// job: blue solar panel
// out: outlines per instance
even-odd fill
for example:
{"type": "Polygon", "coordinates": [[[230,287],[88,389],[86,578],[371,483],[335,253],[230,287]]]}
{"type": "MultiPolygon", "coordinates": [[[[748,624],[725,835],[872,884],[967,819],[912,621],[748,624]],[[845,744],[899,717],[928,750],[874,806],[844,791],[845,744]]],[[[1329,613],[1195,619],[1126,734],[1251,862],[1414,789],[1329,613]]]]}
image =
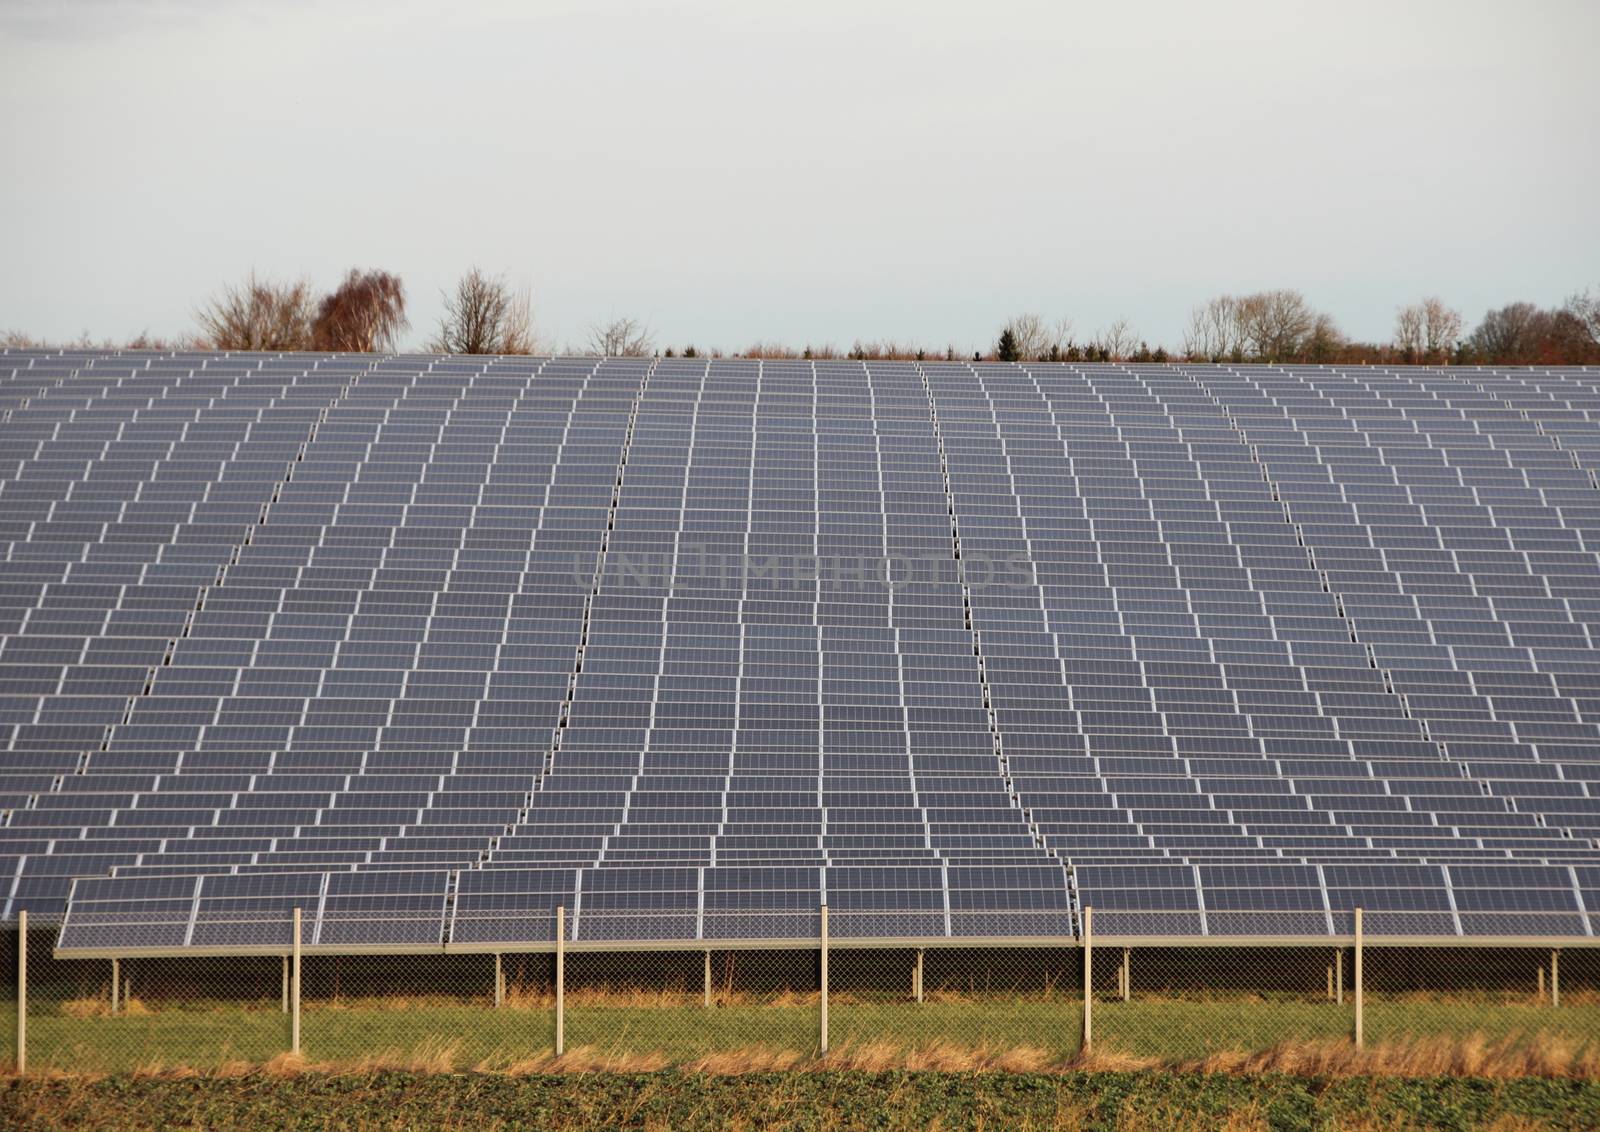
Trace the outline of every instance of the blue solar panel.
{"type": "Polygon", "coordinates": [[[77,877],[72,940],[122,938],[85,918],[161,906],[147,886],[209,873],[176,946],[279,945],[264,919],[318,881],[314,936],[327,947],[546,941],[553,899],[583,940],[811,937],[825,897],[836,936],[942,938],[1072,934],[1082,905],[1116,934],[1302,936],[1348,933],[1358,904],[1375,934],[1590,935],[1600,831],[1600,706],[1596,382],[1589,372],[636,359],[116,356],[82,352],[0,368],[0,536],[8,561],[0,602],[0,852],[15,855],[4,913],[59,914],[77,877]]]}

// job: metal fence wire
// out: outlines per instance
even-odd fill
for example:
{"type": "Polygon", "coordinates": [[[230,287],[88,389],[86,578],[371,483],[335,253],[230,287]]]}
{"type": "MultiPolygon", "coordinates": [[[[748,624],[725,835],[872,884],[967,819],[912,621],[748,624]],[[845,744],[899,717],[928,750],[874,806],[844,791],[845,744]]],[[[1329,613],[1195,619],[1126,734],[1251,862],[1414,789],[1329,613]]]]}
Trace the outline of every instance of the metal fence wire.
{"type": "Polygon", "coordinates": [[[1022,939],[916,938],[894,914],[819,911],[794,916],[813,937],[758,941],[747,923],[720,922],[716,938],[673,939],[674,924],[623,917],[585,916],[580,940],[565,913],[502,921],[446,946],[418,943],[411,928],[397,922],[392,944],[358,952],[324,941],[296,946],[294,920],[212,932],[213,947],[58,950],[58,923],[9,924],[0,934],[6,1000],[0,1025],[0,1061],[15,1070],[99,1073],[185,1068],[203,1071],[261,1065],[286,1057],[338,1067],[513,1071],[570,1065],[598,1068],[783,1068],[820,1058],[868,1066],[1051,1067],[1095,1056],[1182,1065],[1287,1050],[1436,1050],[1466,1044],[1507,1054],[1600,1058],[1600,948],[1592,937],[1539,940],[1365,935],[1322,939],[1176,938],[1141,924],[1140,935],[1100,933],[1088,909],[1080,936],[1022,939]]]}

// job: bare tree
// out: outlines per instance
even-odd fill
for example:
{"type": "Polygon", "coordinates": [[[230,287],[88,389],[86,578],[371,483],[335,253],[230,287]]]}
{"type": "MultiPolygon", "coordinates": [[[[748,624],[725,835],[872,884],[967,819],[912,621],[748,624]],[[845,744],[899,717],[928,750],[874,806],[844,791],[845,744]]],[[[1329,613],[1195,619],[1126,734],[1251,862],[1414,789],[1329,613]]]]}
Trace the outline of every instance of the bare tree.
{"type": "Polygon", "coordinates": [[[604,356],[637,357],[649,356],[654,350],[653,333],[641,322],[632,318],[616,318],[608,323],[591,327],[589,342],[590,352],[604,356]]]}
{"type": "Polygon", "coordinates": [[[1570,316],[1579,324],[1595,346],[1600,346],[1600,290],[1586,290],[1569,297],[1563,309],[1570,316]]]}
{"type": "Polygon", "coordinates": [[[1447,306],[1438,297],[1430,297],[1402,309],[1397,313],[1395,346],[1407,360],[1431,362],[1447,361],[1461,335],[1462,321],[1460,313],[1447,306]]]}
{"type": "Polygon", "coordinates": [[[904,342],[892,339],[864,341],[857,339],[845,356],[850,359],[859,360],[924,360],[930,351],[912,342],[904,342]]]}
{"type": "Polygon", "coordinates": [[[1052,323],[1035,313],[1025,313],[1009,319],[1002,328],[1002,336],[1006,330],[1011,333],[1017,360],[1058,360],[1067,346],[1071,333],[1072,325],[1070,320],[1064,317],[1052,323]]]}
{"type": "Polygon", "coordinates": [[[1541,335],[1540,323],[1548,316],[1532,303],[1517,302],[1487,313],[1467,341],[1473,352],[1484,360],[1493,363],[1513,363],[1526,360],[1530,357],[1536,342],[1541,335]]]}
{"type": "Polygon", "coordinates": [[[1331,316],[1314,310],[1299,291],[1281,289],[1238,296],[1222,295],[1193,310],[1184,340],[1184,353],[1191,358],[1243,360],[1246,355],[1262,360],[1332,360],[1348,344],[1331,316]]]}
{"type": "Polygon", "coordinates": [[[1447,306],[1437,297],[1429,297],[1422,302],[1424,318],[1424,347],[1430,360],[1447,360],[1460,338],[1463,324],[1460,312],[1447,306]]]}
{"type": "MultiPolygon", "coordinates": [[[[740,356],[752,359],[799,359],[802,355],[800,350],[779,342],[766,342],[758,341],[745,349],[740,356]]],[[[669,346],[666,356],[672,356],[673,352],[669,346]]]]}
{"type": "MultiPolygon", "coordinates": [[[[1246,295],[1238,301],[1242,334],[1247,346],[1255,356],[1267,361],[1294,360],[1307,356],[1311,351],[1313,336],[1319,331],[1319,319],[1300,292],[1288,288],[1246,295]]],[[[1322,330],[1331,330],[1331,320],[1322,330]]]]}
{"type": "Polygon", "coordinates": [[[209,340],[193,336],[168,338],[152,335],[147,329],[126,340],[101,339],[96,342],[86,330],[73,340],[54,343],[47,342],[18,331],[0,332],[0,348],[54,348],[111,350],[134,350],[158,352],[201,351],[212,348],[209,340]]]}
{"type": "Polygon", "coordinates": [[[1394,345],[1406,361],[1414,361],[1422,356],[1425,346],[1425,319],[1421,304],[1413,304],[1399,309],[1396,316],[1394,345]]]}
{"type": "Polygon", "coordinates": [[[1121,317],[1096,336],[1095,346],[1112,361],[1122,361],[1132,354],[1139,344],[1139,339],[1127,319],[1121,317]]]}
{"type": "Polygon", "coordinates": [[[393,351],[398,333],[409,325],[406,315],[404,289],[398,276],[378,270],[364,272],[352,269],[338,288],[321,300],[311,329],[312,347],[321,350],[357,352],[393,351]]]}
{"type": "Polygon", "coordinates": [[[1190,322],[1183,341],[1183,352],[1190,359],[1219,361],[1232,358],[1242,358],[1245,345],[1239,307],[1241,302],[1232,295],[1221,295],[1191,310],[1190,322]]]}
{"type": "Polygon", "coordinates": [[[455,354],[528,354],[534,352],[535,342],[532,329],[531,300],[526,292],[513,292],[502,277],[488,277],[475,266],[459,280],[454,293],[445,295],[445,309],[436,334],[428,346],[433,352],[455,354]]]}
{"type": "Polygon", "coordinates": [[[195,315],[203,335],[215,350],[304,350],[310,347],[314,302],[309,284],[304,280],[283,284],[260,279],[253,272],[241,286],[227,286],[195,315]]]}

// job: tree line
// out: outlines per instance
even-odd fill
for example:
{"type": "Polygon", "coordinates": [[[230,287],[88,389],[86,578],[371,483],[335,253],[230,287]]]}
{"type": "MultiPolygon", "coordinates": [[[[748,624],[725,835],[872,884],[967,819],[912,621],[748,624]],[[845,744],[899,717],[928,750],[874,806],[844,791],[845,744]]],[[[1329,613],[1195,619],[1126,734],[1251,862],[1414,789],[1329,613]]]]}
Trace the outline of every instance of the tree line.
{"type": "MultiPolygon", "coordinates": [[[[1007,320],[988,349],[972,352],[973,360],[1131,362],[1187,361],[1346,364],[1561,365],[1600,364],[1600,289],[1577,292],[1556,308],[1518,301],[1491,311],[1468,333],[1461,313],[1434,295],[1398,309],[1391,339],[1366,343],[1345,336],[1329,313],[1315,309],[1297,289],[1273,289],[1242,295],[1220,294],[1193,308],[1177,349],[1151,345],[1123,318],[1080,340],[1070,321],[1026,313],[1007,320]]],[[[143,335],[123,345],[128,348],[209,348],[218,350],[392,352],[409,325],[406,291],[399,276],[388,271],[351,269],[332,291],[319,294],[307,280],[271,281],[252,274],[241,283],[223,287],[195,312],[196,334],[176,342],[143,335]]],[[[444,312],[424,348],[433,353],[510,355],[548,352],[535,333],[531,296],[474,267],[442,295],[444,312]]],[[[854,342],[850,348],[758,342],[732,355],[747,358],[965,359],[967,351],[884,340],[854,342]]],[[[591,326],[585,343],[566,352],[608,356],[724,357],[723,351],[694,346],[658,348],[653,331],[637,318],[621,317],[591,326]]],[[[0,337],[0,346],[39,345],[15,331],[0,337]]],[[[69,345],[113,347],[113,342],[93,343],[86,335],[69,345]]]]}

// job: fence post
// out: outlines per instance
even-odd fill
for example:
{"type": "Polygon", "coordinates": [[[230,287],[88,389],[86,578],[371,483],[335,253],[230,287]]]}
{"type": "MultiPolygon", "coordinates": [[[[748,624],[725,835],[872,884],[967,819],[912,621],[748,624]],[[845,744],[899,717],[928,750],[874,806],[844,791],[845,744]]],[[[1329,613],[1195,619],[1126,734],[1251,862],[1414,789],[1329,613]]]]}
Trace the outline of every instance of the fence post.
{"type": "Polygon", "coordinates": [[[1357,907],[1354,911],[1354,1045],[1359,1050],[1364,1048],[1364,1031],[1363,910],[1357,907]]]}
{"type": "Polygon", "coordinates": [[[26,1050],[27,990],[28,914],[25,909],[18,912],[18,967],[17,1020],[16,1033],[17,1039],[16,1066],[19,1077],[26,1073],[26,1050]]]}
{"type": "Polygon", "coordinates": [[[119,1012],[120,978],[121,980],[120,960],[114,957],[111,961],[111,979],[110,1012],[112,1016],[116,1016],[119,1012]]]}
{"type": "Polygon", "coordinates": [[[1329,962],[1326,969],[1326,997],[1327,1001],[1334,1001],[1334,970],[1332,962],[1329,962]]]}
{"type": "Polygon", "coordinates": [[[301,1003],[302,959],[301,955],[302,935],[302,911],[298,906],[293,909],[292,961],[291,980],[291,1053],[298,1055],[301,1050],[301,1003]]]}
{"type": "Polygon", "coordinates": [[[828,1031],[829,961],[829,916],[828,907],[825,903],[820,906],[820,1031],[819,1035],[820,1053],[824,1055],[828,1052],[829,1038],[828,1031]]]}
{"type": "Polygon", "coordinates": [[[1082,1052],[1089,1052],[1092,1038],[1092,907],[1086,906],[1083,911],[1083,1015],[1081,1045],[1082,1052]]]}
{"type": "Polygon", "coordinates": [[[924,965],[925,957],[923,948],[917,948],[915,955],[915,964],[913,976],[913,987],[915,1003],[920,1004],[924,1003],[924,965]]]}
{"type": "Polygon", "coordinates": [[[703,954],[703,1007],[709,1009],[712,1001],[712,968],[711,953],[708,948],[703,954]]]}
{"type": "Polygon", "coordinates": [[[1552,1007],[1560,1007],[1559,961],[1559,953],[1558,949],[1552,949],[1550,961],[1550,973],[1551,1003],[1552,1007]]]}
{"type": "Polygon", "coordinates": [[[555,1025],[554,1048],[556,1056],[561,1056],[564,1052],[564,969],[565,947],[565,905],[556,908],[555,973],[555,1025]]]}
{"type": "Polygon", "coordinates": [[[1121,980],[1122,1000],[1125,1004],[1131,1001],[1131,948],[1125,947],[1123,951],[1120,981],[1121,980]]]}
{"type": "Polygon", "coordinates": [[[504,978],[502,958],[502,954],[497,951],[494,955],[494,1006],[499,1009],[504,1003],[504,978]]]}

